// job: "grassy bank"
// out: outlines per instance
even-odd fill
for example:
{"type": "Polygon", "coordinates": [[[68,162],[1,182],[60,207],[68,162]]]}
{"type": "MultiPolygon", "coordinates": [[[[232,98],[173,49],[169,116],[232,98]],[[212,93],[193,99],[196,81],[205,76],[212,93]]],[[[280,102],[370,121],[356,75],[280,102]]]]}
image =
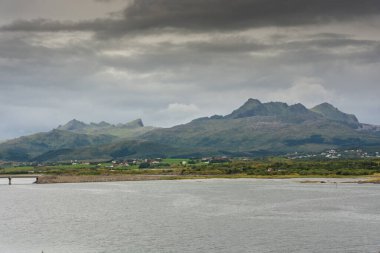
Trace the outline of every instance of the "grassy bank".
{"type": "Polygon", "coordinates": [[[365,180],[362,180],[358,183],[367,183],[376,184],[380,184],[380,173],[377,173],[373,175],[372,176],[365,180]]]}

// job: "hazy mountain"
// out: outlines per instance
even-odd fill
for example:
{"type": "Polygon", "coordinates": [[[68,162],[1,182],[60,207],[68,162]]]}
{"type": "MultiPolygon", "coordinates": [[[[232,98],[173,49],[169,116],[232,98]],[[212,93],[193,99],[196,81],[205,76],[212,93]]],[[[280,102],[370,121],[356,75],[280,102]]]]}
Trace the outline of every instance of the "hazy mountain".
{"type": "Polygon", "coordinates": [[[144,127],[142,120],[138,119],[124,124],[113,125],[106,122],[94,123],[87,124],[83,122],[74,119],[63,125],[49,132],[36,134],[11,140],[0,144],[0,160],[12,160],[21,161],[34,160],[34,158],[46,153],[56,152],[61,152],[61,150],[77,150],[84,147],[98,146],[128,139],[135,138],[153,129],[152,127],[144,127]]]}
{"type": "Polygon", "coordinates": [[[116,128],[127,128],[131,129],[144,127],[144,125],[141,119],[137,119],[133,121],[124,124],[120,123],[116,125],[113,125],[107,122],[103,121],[99,123],[93,123],[87,124],[83,122],[73,119],[62,126],[58,126],[58,130],[70,131],[75,132],[81,132],[89,130],[94,130],[116,128]]]}
{"type": "Polygon", "coordinates": [[[125,124],[118,124],[117,127],[124,128],[129,128],[131,129],[144,127],[143,121],[140,119],[136,119],[136,120],[129,122],[125,124]]]}
{"type": "Polygon", "coordinates": [[[145,127],[140,119],[124,124],[113,125],[105,122],[87,124],[79,121],[73,120],[53,131],[20,138],[0,144],[0,159],[7,160],[26,160],[49,161],[80,159],[88,160],[113,159],[132,157],[154,157],[175,156],[179,157],[192,156],[215,155],[247,156],[281,154],[289,152],[317,152],[330,148],[344,148],[380,149],[380,127],[360,123],[355,116],[340,111],[332,105],[324,103],[309,110],[301,104],[290,105],[279,102],[262,103],[258,100],[249,99],[246,103],[226,116],[217,115],[196,119],[186,124],[175,126],[171,128],[159,128],[145,127]]]}
{"type": "Polygon", "coordinates": [[[103,121],[99,123],[93,123],[87,124],[83,122],[73,119],[64,125],[57,128],[59,130],[63,130],[78,133],[94,135],[110,135],[115,136],[119,138],[128,138],[126,139],[136,138],[141,135],[155,128],[152,127],[145,127],[141,119],[137,119],[133,121],[124,124],[120,123],[116,125],[111,124],[103,121]]]}
{"type": "Polygon", "coordinates": [[[89,128],[91,126],[75,119],[73,119],[64,125],[57,128],[58,130],[69,131],[78,131],[89,128]]]}
{"type": "Polygon", "coordinates": [[[28,161],[34,157],[49,151],[75,147],[78,148],[90,146],[96,146],[109,143],[115,141],[116,137],[109,135],[90,135],[74,133],[68,131],[58,130],[56,129],[46,133],[40,133],[11,140],[4,143],[0,144],[0,160],[28,161]]]}

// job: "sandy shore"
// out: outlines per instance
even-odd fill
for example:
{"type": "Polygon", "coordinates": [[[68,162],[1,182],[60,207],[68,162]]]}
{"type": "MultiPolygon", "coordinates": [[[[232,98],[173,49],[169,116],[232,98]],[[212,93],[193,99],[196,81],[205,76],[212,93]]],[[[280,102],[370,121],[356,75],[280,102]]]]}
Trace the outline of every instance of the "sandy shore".
{"type": "Polygon", "coordinates": [[[288,177],[284,178],[268,177],[263,178],[259,177],[233,177],[233,178],[226,176],[189,176],[167,175],[123,175],[82,175],[78,176],[62,175],[52,176],[48,175],[44,176],[45,175],[39,176],[38,183],[39,184],[72,183],[99,182],[133,181],[167,180],[187,180],[192,179],[196,180],[223,179],[258,179],[256,180],[265,179],[274,179],[278,180],[285,179],[290,179],[296,182],[305,183],[322,183],[320,184],[326,183],[330,184],[341,183],[380,183],[380,177],[363,177],[341,178],[325,178],[321,177],[311,178],[302,178],[298,177],[296,178],[288,177]]]}
{"type": "Polygon", "coordinates": [[[51,176],[48,175],[44,176],[40,176],[38,179],[38,184],[43,184],[66,183],[73,183],[96,182],[103,182],[126,181],[139,181],[160,180],[165,180],[165,179],[169,180],[174,178],[174,176],[168,175],[87,175],[73,176],[67,175],[51,176]]]}

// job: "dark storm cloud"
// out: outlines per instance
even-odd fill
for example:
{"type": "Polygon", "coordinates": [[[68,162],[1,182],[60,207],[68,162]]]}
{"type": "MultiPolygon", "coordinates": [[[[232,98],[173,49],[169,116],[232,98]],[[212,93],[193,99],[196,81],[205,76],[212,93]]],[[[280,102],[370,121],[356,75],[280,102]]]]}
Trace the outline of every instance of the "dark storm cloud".
{"type": "Polygon", "coordinates": [[[378,0],[364,0],[360,1],[354,0],[291,0],[285,1],[279,0],[182,0],[137,0],[129,4],[122,13],[122,18],[117,19],[107,18],[77,22],[65,22],[42,19],[30,20],[19,20],[2,27],[1,31],[91,31],[105,33],[109,36],[124,34],[135,31],[140,31],[161,28],[174,28],[194,30],[198,31],[242,29],[255,27],[276,26],[296,26],[308,24],[321,24],[336,21],[354,20],[380,14],[380,4],[378,0]]]}
{"type": "Polygon", "coordinates": [[[93,0],[96,2],[108,3],[116,1],[119,1],[117,0],[93,0]]]}
{"type": "Polygon", "coordinates": [[[378,14],[380,10],[380,5],[378,1],[374,0],[366,0],[362,1],[350,0],[291,0],[287,1],[279,0],[237,0],[233,1],[227,0],[185,0],[181,1],[165,0],[157,0],[153,1],[145,0],[140,1],[135,1],[133,5],[129,6],[124,13],[127,20],[131,19],[138,26],[143,27],[174,27],[196,29],[214,28],[221,29],[264,26],[273,25],[277,26],[298,25],[308,23],[316,23],[334,20],[344,20],[374,14],[378,14]]]}

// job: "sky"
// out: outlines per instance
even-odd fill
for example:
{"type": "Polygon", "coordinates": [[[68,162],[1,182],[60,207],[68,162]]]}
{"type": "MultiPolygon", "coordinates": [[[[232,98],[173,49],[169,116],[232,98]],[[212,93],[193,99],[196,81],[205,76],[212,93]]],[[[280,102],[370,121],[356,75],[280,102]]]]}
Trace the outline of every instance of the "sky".
{"type": "Polygon", "coordinates": [[[86,122],[98,122],[123,123],[139,118],[147,125],[167,127],[188,122],[195,118],[217,114],[225,115],[240,106],[249,98],[256,98],[263,102],[280,101],[291,104],[301,103],[310,108],[323,102],[329,102],[344,112],[353,113],[364,123],[380,124],[380,1],[374,0],[196,0],[0,0],[0,141],[41,131],[47,131],[74,118],[86,122]]]}

